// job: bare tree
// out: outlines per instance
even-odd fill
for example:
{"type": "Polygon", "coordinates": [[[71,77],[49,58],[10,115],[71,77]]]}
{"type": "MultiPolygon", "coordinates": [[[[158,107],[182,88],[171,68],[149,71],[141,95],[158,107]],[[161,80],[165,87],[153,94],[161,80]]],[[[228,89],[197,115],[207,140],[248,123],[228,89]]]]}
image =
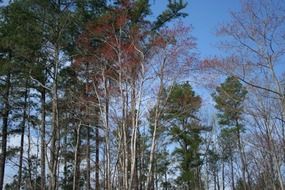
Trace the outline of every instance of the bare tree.
{"type": "MultiPolygon", "coordinates": [[[[284,104],[284,86],[282,76],[284,70],[282,66],[285,55],[285,45],[280,41],[284,41],[284,28],[285,24],[284,19],[284,2],[280,1],[261,0],[261,1],[252,0],[248,1],[241,1],[242,6],[240,11],[231,13],[232,19],[228,24],[222,25],[219,29],[217,34],[227,38],[221,43],[221,47],[229,54],[225,59],[218,59],[206,60],[203,65],[206,67],[210,66],[212,70],[227,76],[235,76],[248,87],[250,93],[254,93],[250,97],[247,103],[248,109],[250,113],[245,112],[248,118],[247,122],[258,128],[267,138],[268,146],[264,146],[264,152],[271,151],[270,158],[272,165],[268,166],[276,173],[276,179],[279,183],[280,189],[284,189],[283,178],[280,170],[282,157],[280,158],[277,153],[285,151],[279,145],[279,139],[285,139],[281,131],[285,128],[281,121],[285,113],[284,104]],[[271,110],[277,108],[278,111],[273,114],[271,110]],[[256,120],[258,116],[262,120],[256,120]],[[272,102],[269,105],[265,102],[272,102]],[[264,121],[264,123],[259,122],[264,121]]],[[[261,145],[256,144],[252,146],[245,137],[241,138],[243,146],[253,148],[260,149],[261,145]]],[[[249,159],[244,159],[246,153],[244,153],[241,159],[249,170],[249,159]]],[[[253,130],[250,126],[246,126],[247,131],[253,130]]],[[[249,177],[250,170],[247,174],[249,177]]],[[[255,136],[253,132],[251,135],[255,136]]]]}

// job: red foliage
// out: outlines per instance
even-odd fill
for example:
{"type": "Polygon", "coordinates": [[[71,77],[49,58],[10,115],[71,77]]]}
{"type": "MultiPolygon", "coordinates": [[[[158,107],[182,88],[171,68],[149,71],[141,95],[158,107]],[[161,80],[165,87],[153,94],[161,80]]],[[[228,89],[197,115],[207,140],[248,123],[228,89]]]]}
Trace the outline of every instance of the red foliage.
{"type": "Polygon", "coordinates": [[[222,64],[221,60],[217,59],[218,58],[215,58],[211,59],[206,59],[201,62],[200,67],[202,69],[212,69],[218,66],[221,66],[222,64]]]}
{"type": "MultiPolygon", "coordinates": [[[[147,41],[147,51],[155,54],[157,50],[167,50],[169,54],[169,62],[178,63],[183,56],[184,61],[193,63],[193,56],[189,55],[189,51],[195,47],[194,39],[187,35],[191,32],[191,28],[185,26],[180,22],[171,29],[165,29],[160,31],[160,35],[156,35],[154,36],[150,29],[149,29],[140,23],[131,23],[133,22],[130,17],[130,8],[132,5],[129,0],[126,0],[121,2],[121,6],[117,7],[101,17],[101,18],[86,25],[85,30],[79,37],[77,40],[77,45],[78,49],[83,50],[81,54],[75,57],[74,65],[80,65],[86,63],[88,63],[93,66],[96,70],[91,77],[99,83],[103,74],[113,80],[117,78],[120,73],[126,81],[130,79],[136,80],[140,73],[142,61],[144,61],[148,58],[146,54],[142,55],[142,52],[146,47],[143,43],[147,41]]],[[[176,67],[174,63],[172,67],[176,67]]]]}

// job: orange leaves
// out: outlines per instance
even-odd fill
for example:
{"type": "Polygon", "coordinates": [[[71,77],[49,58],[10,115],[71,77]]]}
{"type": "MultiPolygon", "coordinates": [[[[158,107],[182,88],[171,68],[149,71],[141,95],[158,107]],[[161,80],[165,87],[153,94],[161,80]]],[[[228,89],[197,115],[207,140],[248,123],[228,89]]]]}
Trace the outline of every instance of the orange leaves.
{"type": "MultiPolygon", "coordinates": [[[[191,30],[191,28],[184,26],[181,22],[175,25],[171,28],[166,28],[153,33],[150,23],[148,22],[135,20],[131,18],[132,15],[131,10],[134,5],[132,1],[127,0],[121,2],[118,6],[111,9],[105,14],[96,20],[87,24],[85,30],[80,36],[77,41],[79,49],[82,49],[82,54],[77,57],[75,62],[79,64],[85,62],[96,65],[99,75],[102,74],[101,70],[104,70],[104,75],[115,76],[119,74],[123,80],[135,80],[140,76],[142,69],[146,65],[146,61],[158,55],[161,50],[167,55],[167,62],[174,67],[182,68],[181,64],[186,66],[186,62],[192,65],[194,57],[191,53],[196,44],[194,42],[194,38],[188,37],[191,30]]],[[[172,73],[172,68],[168,70],[172,73]]]]}
{"type": "Polygon", "coordinates": [[[221,65],[221,61],[217,59],[206,59],[202,61],[200,65],[202,69],[209,69],[214,68],[220,65],[221,65]]]}
{"type": "Polygon", "coordinates": [[[95,56],[100,57],[102,56],[108,59],[114,59],[115,55],[114,54],[119,45],[120,31],[126,22],[126,16],[123,15],[125,14],[117,15],[113,15],[113,11],[108,14],[104,15],[99,19],[97,21],[88,23],[86,26],[85,32],[81,34],[77,41],[78,43],[78,47],[80,47],[88,50],[90,54],[97,55],[95,56]]]}
{"type": "Polygon", "coordinates": [[[143,36],[142,31],[144,30],[138,24],[130,23],[132,22],[128,15],[129,13],[128,9],[123,5],[115,9],[111,10],[96,21],[91,22],[87,24],[85,31],[81,34],[77,41],[78,47],[82,50],[82,54],[76,57],[76,61],[75,62],[79,64],[85,62],[92,64],[97,64],[99,68],[100,66],[113,74],[114,74],[114,69],[121,69],[120,73],[124,73],[125,76],[130,75],[135,76],[139,70],[142,59],[141,52],[137,49],[141,49],[141,45],[143,36]]]}
{"type": "Polygon", "coordinates": [[[123,12],[121,12],[117,17],[115,20],[115,28],[117,29],[122,28],[127,24],[128,20],[127,15],[123,12]]]}

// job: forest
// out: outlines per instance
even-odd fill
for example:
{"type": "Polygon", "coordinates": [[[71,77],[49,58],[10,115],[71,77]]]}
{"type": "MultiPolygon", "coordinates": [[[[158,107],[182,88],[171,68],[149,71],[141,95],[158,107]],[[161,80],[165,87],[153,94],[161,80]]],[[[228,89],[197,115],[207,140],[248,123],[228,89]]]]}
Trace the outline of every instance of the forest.
{"type": "MultiPolygon", "coordinates": [[[[219,41],[219,47],[223,54],[210,57],[200,57],[197,48],[198,41],[192,33],[193,27],[182,20],[192,15],[185,8],[192,5],[190,0],[18,0],[0,1],[0,185],[0,190],[185,190],[285,190],[285,4],[284,0],[240,0],[240,8],[230,13],[231,17],[216,28],[216,37],[219,41]],[[161,11],[152,8],[163,1],[168,5],[161,11]]],[[[206,25],[208,20],[200,20],[206,25]]]]}

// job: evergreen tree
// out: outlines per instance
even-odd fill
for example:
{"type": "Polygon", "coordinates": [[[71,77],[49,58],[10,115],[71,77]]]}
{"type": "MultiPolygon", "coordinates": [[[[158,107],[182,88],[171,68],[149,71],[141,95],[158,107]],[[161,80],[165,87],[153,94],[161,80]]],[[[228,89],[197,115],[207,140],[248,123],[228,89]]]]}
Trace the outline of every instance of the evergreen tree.
{"type": "MultiPolygon", "coordinates": [[[[229,138],[223,142],[228,144],[234,140],[230,137],[237,136],[236,143],[240,154],[241,164],[242,165],[243,185],[244,189],[247,189],[246,179],[246,175],[249,175],[247,170],[245,156],[243,147],[241,139],[241,134],[244,130],[242,122],[243,120],[242,115],[244,110],[243,107],[243,103],[246,97],[247,91],[239,81],[236,77],[231,76],[226,79],[220,86],[216,88],[216,93],[212,95],[216,103],[215,107],[219,110],[218,116],[219,120],[219,124],[220,124],[229,128],[222,129],[222,139],[226,139],[225,135],[229,135],[231,141],[229,141],[229,138]]],[[[231,170],[233,170],[232,162],[233,162],[233,150],[234,146],[230,144],[228,146],[224,145],[225,149],[223,151],[229,155],[231,159],[231,170]]],[[[234,183],[233,171],[232,172],[232,183],[234,183]]],[[[232,185],[234,188],[234,184],[232,185]]],[[[249,179],[248,182],[249,184],[249,179]]]]}
{"type": "Polygon", "coordinates": [[[216,93],[212,95],[216,103],[216,107],[220,113],[218,114],[219,122],[221,125],[237,127],[240,130],[242,130],[242,123],[238,123],[243,120],[242,119],[243,109],[243,103],[245,99],[247,92],[247,90],[242,85],[237,78],[232,76],[227,78],[224,83],[223,83],[218,87],[216,89],[216,93]]]}
{"type": "Polygon", "coordinates": [[[28,122],[27,119],[28,117],[32,118],[32,116],[28,116],[27,111],[28,103],[32,108],[32,103],[28,102],[29,90],[31,87],[28,74],[31,67],[30,65],[35,59],[39,53],[39,51],[41,44],[41,40],[38,38],[39,34],[39,29],[36,23],[33,19],[33,15],[28,11],[26,9],[26,3],[21,1],[17,1],[5,7],[1,7],[0,35],[1,35],[0,45],[1,57],[1,77],[6,78],[2,84],[6,92],[3,97],[5,108],[1,112],[3,113],[2,138],[2,149],[1,158],[0,189],[2,189],[5,164],[6,148],[5,148],[8,135],[20,133],[21,137],[20,153],[18,178],[18,185],[20,187],[23,164],[23,152],[25,128],[28,122]],[[17,123],[18,128],[12,128],[13,125],[7,125],[13,123],[17,123]],[[13,115],[9,116],[9,115],[13,110],[13,115]]]}
{"type": "Polygon", "coordinates": [[[200,151],[202,140],[200,133],[201,133],[202,127],[197,116],[197,112],[198,112],[201,105],[201,98],[196,95],[189,83],[185,83],[183,84],[175,84],[169,88],[170,93],[168,98],[164,112],[163,120],[169,122],[171,127],[170,132],[173,140],[177,142],[177,146],[174,151],[174,155],[176,155],[178,159],[179,163],[180,175],[177,181],[178,185],[182,187],[186,187],[189,189],[202,189],[202,183],[200,173],[200,167],[202,163],[200,151]]]}

